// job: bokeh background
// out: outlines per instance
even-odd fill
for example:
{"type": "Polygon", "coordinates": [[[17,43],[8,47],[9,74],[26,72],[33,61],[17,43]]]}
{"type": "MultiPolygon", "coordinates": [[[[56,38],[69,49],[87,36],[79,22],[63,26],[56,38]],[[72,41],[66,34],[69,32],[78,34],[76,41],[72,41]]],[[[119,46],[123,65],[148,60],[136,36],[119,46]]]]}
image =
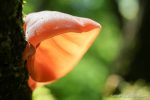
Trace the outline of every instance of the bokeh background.
{"type": "Polygon", "coordinates": [[[69,74],[57,81],[53,83],[43,87],[37,88],[33,93],[33,100],[150,100],[150,89],[149,85],[150,79],[150,66],[149,61],[150,53],[150,32],[149,28],[150,24],[150,20],[148,16],[150,15],[150,7],[148,6],[149,0],[24,0],[24,6],[23,12],[25,16],[29,13],[38,11],[47,10],[58,11],[71,14],[76,16],[87,17],[92,19],[98,22],[102,25],[102,30],[100,34],[92,46],[80,62],[69,74]]]}

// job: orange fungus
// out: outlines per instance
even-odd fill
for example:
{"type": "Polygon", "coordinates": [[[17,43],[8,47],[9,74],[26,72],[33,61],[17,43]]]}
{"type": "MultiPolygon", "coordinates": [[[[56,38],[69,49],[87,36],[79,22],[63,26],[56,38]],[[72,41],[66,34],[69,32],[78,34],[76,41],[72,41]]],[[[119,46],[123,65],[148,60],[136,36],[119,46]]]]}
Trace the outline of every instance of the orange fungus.
{"type": "Polygon", "coordinates": [[[26,16],[25,21],[24,27],[25,31],[25,37],[28,43],[28,44],[24,52],[23,57],[27,62],[27,68],[30,75],[29,81],[28,81],[30,86],[32,87],[36,87],[36,82],[49,82],[58,79],[62,77],[72,70],[74,66],[78,63],[81,58],[91,45],[99,33],[101,26],[96,22],[90,19],[86,18],[77,17],[59,12],[53,11],[40,11],[42,12],[38,12],[32,13],[26,16]]]}

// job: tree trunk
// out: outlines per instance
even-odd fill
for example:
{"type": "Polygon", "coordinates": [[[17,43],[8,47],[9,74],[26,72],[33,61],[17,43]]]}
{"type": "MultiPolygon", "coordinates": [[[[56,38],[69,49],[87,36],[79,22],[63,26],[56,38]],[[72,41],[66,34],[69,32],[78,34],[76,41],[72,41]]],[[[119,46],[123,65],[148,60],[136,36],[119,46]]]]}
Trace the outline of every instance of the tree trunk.
{"type": "Polygon", "coordinates": [[[22,18],[22,0],[1,0],[0,3],[0,100],[30,100],[31,98],[31,92],[28,87],[26,82],[28,77],[28,75],[24,66],[24,62],[22,60],[22,53],[25,47],[26,43],[23,36],[23,31],[22,27],[23,23],[22,18]]]}

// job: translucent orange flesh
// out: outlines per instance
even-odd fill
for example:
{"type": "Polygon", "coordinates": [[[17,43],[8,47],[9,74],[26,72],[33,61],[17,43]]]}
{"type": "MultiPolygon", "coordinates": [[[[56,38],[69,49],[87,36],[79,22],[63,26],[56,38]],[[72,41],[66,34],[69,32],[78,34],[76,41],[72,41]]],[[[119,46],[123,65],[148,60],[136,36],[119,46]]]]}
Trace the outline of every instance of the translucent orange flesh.
{"type": "Polygon", "coordinates": [[[27,64],[28,70],[30,74],[33,79],[40,82],[44,82],[54,80],[64,76],[66,74],[73,69],[73,68],[81,58],[85,52],[86,52],[93,42],[98,34],[100,29],[98,28],[97,28],[88,32],[78,33],[74,33],[72,32],[61,34],[45,40],[41,42],[37,48],[36,49],[36,53],[27,60],[27,64]]]}
{"type": "MultiPolygon", "coordinates": [[[[101,28],[99,24],[91,19],[72,16],[71,15],[58,12],[48,11],[43,11],[41,12],[29,14],[26,18],[24,27],[26,39],[30,46],[27,47],[24,52],[23,57],[27,62],[27,68],[31,77],[35,84],[39,82],[49,82],[55,80],[56,80],[62,77],[72,70],[73,68],[79,61],[92,44],[95,39],[97,36],[101,28]]],[[[30,86],[35,86],[29,83],[30,86]]]]}

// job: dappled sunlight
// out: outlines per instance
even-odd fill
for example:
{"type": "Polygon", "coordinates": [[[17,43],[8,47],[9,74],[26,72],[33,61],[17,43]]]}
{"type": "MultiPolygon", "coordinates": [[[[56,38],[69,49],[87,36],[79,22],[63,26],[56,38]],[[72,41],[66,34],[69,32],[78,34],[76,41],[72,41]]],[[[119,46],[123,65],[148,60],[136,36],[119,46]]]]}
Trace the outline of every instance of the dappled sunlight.
{"type": "MultiPolygon", "coordinates": [[[[66,21],[70,19],[65,17],[65,21],[58,21],[54,20],[56,23],[49,23],[42,29],[49,29],[49,27],[55,25],[60,26],[58,27],[63,29],[58,31],[66,34],[57,34],[57,36],[47,38],[49,31],[46,31],[46,35],[42,37],[39,35],[37,39],[38,41],[37,43],[36,38],[30,40],[30,42],[33,42],[34,46],[37,45],[36,52],[40,52],[35,54],[37,63],[38,68],[39,68],[37,72],[42,72],[43,68],[43,65],[49,65],[43,72],[47,73],[44,77],[44,81],[47,81],[46,77],[50,74],[59,80],[52,81],[50,84],[44,84],[32,81],[35,84],[31,84],[35,87],[35,85],[40,88],[34,90],[39,92],[33,92],[33,100],[38,100],[46,95],[49,99],[44,100],[108,100],[149,100],[150,91],[149,80],[145,78],[150,74],[144,73],[145,67],[149,65],[145,61],[135,61],[139,58],[144,59],[143,51],[140,55],[137,54],[139,49],[143,48],[143,43],[147,48],[149,41],[142,42],[150,36],[144,37],[146,33],[148,28],[143,23],[143,27],[145,31],[141,31],[142,16],[144,13],[144,1],[136,0],[108,0],[110,1],[102,0],[26,0],[26,3],[24,5],[24,14],[26,15],[32,12],[43,11],[43,10],[56,11],[69,14],[76,16],[88,18],[92,20],[101,24],[102,28],[100,31],[100,35],[98,35],[98,30],[87,30],[91,28],[90,26],[81,28],[82,21],[78,18],[74,23],[72,28],[73,32],[70,32],[70,29],[66,26],[70,23],[66,21]],[[55,73],[48,71],[51,68],[55,73]],[[142,68],[137,70],[136,66],[142,68]],[[142,69],[143,73],[138,72],[142,69]],[[79,37],[78,38],[78,34],[83,36],[79,37]],[[75,23],[78,22],[79,26],[75,23]],[[84,52],[86,56],[83,56],[84,52]],[[46,94],[44,93],[45,91],[46,88],[46,94]],[[51,46],[46,46],[49,44],[51,46]],[[87,52],[87,47],[89,49],[87,52]],[[142,38],[139,36],[143,36],[142,38]],[[137,63],[142,62],[139,64],[137,63]],[[131,68],[136,67],[133,69],[131,68]]],[[[53,30],[49,33],[54,33],[57,31],[53,30]]],[[[43,75],[43,73],[35,73],[38,75],[43,75]]],[[[58,17],[50,16],[55,18],[64,16],[56,16],[58,17]]],[[[33,21],[38,17],[40,16],[36,16],[33,21]]],[[[28,67],[28,69],[33,70],[32,68],[28,67]]],[[[144,50],[149,51],[149,48],[144,50]]],[[[39,31],[41,29],[38,27],[39,31]]]]}

